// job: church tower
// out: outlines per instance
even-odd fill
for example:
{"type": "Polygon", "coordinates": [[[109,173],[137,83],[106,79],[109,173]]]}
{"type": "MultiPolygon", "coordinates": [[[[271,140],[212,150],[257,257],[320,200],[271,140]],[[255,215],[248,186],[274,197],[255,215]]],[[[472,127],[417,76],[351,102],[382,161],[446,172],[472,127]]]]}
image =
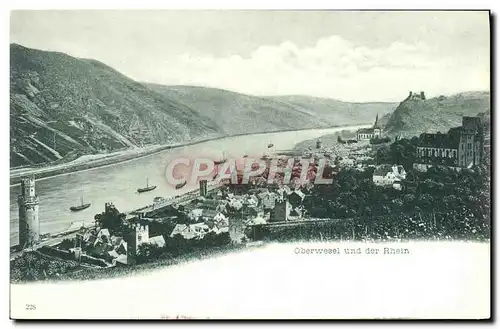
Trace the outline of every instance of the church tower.
{"type": "Polygon", "coordinates": [[[21,248],[30,247],[38,243],[40,235],[39,218],[38,214],[39,210],[39,199],[35,192],[35,179],[31,177],[32,178],[23,178],[21,184],[21,194],[18,198],[19,214],[19,244],[21,248]]]}
{"type": "Polygon", "coordinates": [[[380,138],[381,136],[382,130],[378,122],[378,113],[377,113],[375,122],[373,126],[373,137],[376,138],[380,138]]]}

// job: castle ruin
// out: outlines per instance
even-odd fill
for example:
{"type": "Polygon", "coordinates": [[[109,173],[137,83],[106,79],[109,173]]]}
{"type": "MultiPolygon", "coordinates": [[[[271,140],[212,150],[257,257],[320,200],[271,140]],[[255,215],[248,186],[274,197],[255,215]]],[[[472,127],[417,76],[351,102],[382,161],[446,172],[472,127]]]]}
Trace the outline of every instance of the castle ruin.
{"type": "Polygon", "coordinates": [[[426,99],[424,91],[420,91],[420,93],[416,93],[416,92],[409,91],[409,95],[407,99],[410,100],[424,100],[426,99]]]}

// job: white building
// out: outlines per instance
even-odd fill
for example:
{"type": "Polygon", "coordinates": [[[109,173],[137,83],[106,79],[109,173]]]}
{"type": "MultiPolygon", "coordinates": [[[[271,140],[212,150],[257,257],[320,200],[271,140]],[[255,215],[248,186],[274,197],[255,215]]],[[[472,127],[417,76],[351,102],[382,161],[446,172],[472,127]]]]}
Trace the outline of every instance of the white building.
{"type": "Polygon", "coordinates": [[[149,239],[149,243],[155,245],[159,247],[164,247],[166,243],[164,237],[161,235],[157,236],[151,237],[149,239]]]}
{"type": "Polygon", "coordinates": [[[373,176],[373,180],[374,184],[381,186],[391,186],[397,189],[401,189],[401,181],[406,178],[406,171],[402,165],[389,165],[385,164],[377,167],[374,171],[373,176]]]}
{"type": "Polygon", "coordinates": [[[375,138],[380,138],[382,134],[382,129],[379,124],[378,121],[378,114],[377,114],[375,122],[372,128],[363,128],[358,130],[356,134],[356,137],[358,141],[363,140],[369,140],[375,138]]]}

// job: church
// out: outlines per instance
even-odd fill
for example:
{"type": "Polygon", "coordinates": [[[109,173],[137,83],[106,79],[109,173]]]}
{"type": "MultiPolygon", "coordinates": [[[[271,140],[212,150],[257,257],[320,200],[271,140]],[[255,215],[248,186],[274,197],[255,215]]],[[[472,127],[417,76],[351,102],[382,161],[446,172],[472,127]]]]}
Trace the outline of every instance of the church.
{"type": "Polygon", "coordinates": [[[436,166],[442,166],[457,170],[464,168],[471,168],[482,163],[484,152],[483,148],[484,144],[484,129],[479,117],[462,117],[462,126],[451,128],[446,134],[438,133],[434,134],[424,133],[420,135],[417,150],[416,159],[413,165],[414,168],[420,171],[426,171],[429,167],[436,166]]]}
{"type": "Polygon", "coordinates": [[[363,140],[369,140],[373,138],[381,138],[382,130],[378,122],[378,114],[377,114],[375,122],[372,128],[363,128],[358,130],[356,134],[357,139],[358,141],[363,140]]]}

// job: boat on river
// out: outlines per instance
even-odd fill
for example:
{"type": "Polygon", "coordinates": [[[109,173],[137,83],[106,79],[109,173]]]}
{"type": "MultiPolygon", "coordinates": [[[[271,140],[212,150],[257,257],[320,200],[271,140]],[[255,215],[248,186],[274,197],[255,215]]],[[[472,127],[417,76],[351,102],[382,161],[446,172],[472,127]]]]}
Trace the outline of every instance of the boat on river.
{"type": "Polygon", "coordinates": [[[146,192],[156,189],[157,186],[155,185],[149,186],[148,182],[148,178],[146,181],[146,187],[140,188],[137,189],[137,192],[140,193],[146,192]]]}
{"type": "Polygon", "coordinates": [[[184,181],[176,185],[176,189],[179,189],[183,187],[187,184],[187,182],[185,179],[184,181]]]}
{"type": "Polygon", "coordinates": [[[90,207],[91,203],[87,203],[85,204],[83,200],[83,197],[81,197],[81,204],[76,206],[71,206],[70,209],[72,211],[80,211],[90,207]]]}

